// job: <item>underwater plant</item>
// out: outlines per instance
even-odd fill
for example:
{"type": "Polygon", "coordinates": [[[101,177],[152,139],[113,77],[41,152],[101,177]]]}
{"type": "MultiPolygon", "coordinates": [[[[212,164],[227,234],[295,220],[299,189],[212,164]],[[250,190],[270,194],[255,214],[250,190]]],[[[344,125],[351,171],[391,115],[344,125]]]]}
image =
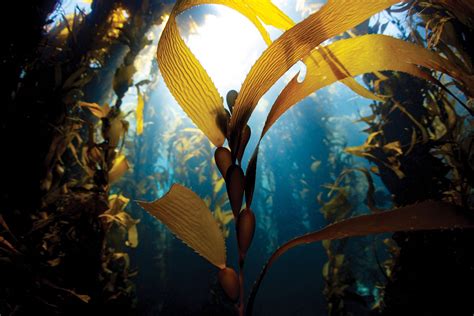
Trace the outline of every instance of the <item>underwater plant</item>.
{"type": "Polygon", "coordinates": [[[245,309],[243,284],[245,259],[253,238],[256,218],[251,206],[255,187],[259,143],[277,120],[296,103],[312,93],[337,81],[341,81],[359,95],[377,100],[384,100],[385,96],[377,95],[360,85],[353,77],[362,74],[387,70],[404,72],[436,84],[440,83],[426,69],[442,72],[456,80],[459,87],[467,96],[474,96],[474,78],[455,63],[436,53],[417,45],[385,35],[366,35],[336,41],[325,46],[321,43],[363,22],[374,14],[400,2],[395,0],[361,1],[329,0],[321,9],[297,25],[268,0],[262,1],[202,0],[186,1],[177,1],[170,15],[158,45],[157,58],[160,71],[169,90],[189,117],[216,147],[215,162],[225,182],[236,228],[239,253],[239,274],[227,266],[225,244],[221,230],[204,201],[196,194],[182,185],[174,184],[165,196],[151,203],[138,202],[144,209],[167,226],[177,237],[219,269],[218,278],[223,289],[230,299],[235,302],[240,315],[251,315],[256,294],[267,271],[275,261],[288,250],[300,244],[387,232],[415,230],[431,230],[473,227],[473,223],[458,206],[444,202],[426,201],[393,210],[354,217],[335,223],[315,232],[291,240],[276,250],[267,262],[253,288],[245,309]],[[257,28],[269,46],[252,67],[239,92],[230,91],[226,98],[229,111],[225,110],[223,101],[211,79],[180,36],[175,18],[184,11],[200,4],[220,4],[228,6],[246,16],[257,28]],[[276,99],[267,117],[257,145],[244,173],[242,159],[252,133],[247,123],[262,96],[298,61],[303,61],[306,66],[306,75],[303,82],[298,82],[298,74],[290,81],[276,99]],[[273,43],[261,22],[285,31],[273,43]],[[228,148],[223,146],[227,139],[228,148]],[[244,197],[246,205],[242,210],[244,197]]]}

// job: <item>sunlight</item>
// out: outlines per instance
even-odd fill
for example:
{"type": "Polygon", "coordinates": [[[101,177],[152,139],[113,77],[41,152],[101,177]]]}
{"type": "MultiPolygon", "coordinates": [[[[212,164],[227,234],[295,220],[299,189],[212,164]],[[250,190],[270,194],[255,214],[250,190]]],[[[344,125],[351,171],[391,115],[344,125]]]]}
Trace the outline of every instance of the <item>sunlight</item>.
{"type": "Polygon", "coordinates": [[[198,25],[192,18],[183,19],[181,25],[188,22],[189,35],[186,40],[187,44],[209,74],[221,95],[225,96],[228,91],[232,89],[239,90],[241,85],[251,66],[257,59],[266,46],[260,35],[253,25],[243,16],[230,9],[217,6],[213,6],[212,14],[205,14],[203,22],[198,25]]]}

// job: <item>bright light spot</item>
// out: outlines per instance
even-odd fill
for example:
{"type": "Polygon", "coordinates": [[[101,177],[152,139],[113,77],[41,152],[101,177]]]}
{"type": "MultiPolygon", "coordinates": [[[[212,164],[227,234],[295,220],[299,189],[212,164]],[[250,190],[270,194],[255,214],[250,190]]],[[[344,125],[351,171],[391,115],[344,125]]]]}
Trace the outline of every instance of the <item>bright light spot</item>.
{"type": "Polygon", "coordinates": [[[195,55],[212,79],[222,96],[225,96],[228,91],[232,89],[239,90],[244,79],[251,67],[266,47],[264,42],[256,28],[243,16],[230,9],[221,7],[215,7],[214,14],[205,14],[203,22],[197,23],[192,19],[186,18],[181,21],[189,23],[186,27],[189,34],[185,40],[188,46],[195,55]]]}

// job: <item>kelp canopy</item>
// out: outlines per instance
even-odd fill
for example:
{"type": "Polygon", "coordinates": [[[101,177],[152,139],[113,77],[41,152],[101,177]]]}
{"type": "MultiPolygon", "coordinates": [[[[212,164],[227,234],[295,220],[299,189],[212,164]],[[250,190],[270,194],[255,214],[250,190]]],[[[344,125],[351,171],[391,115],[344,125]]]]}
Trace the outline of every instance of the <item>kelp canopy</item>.
{"type": "Polygon", "coordinates": [[[330,315],[460,312],[470,314],[474,311],[460,285],[474,281],[474,257],[466,250],[473,236],[472,98],[474,93],[473,49],[474,8],[469,1],[446,0],[308,1],[233,0],[117,1],[92,0],[75,2],[77,6],[66,13],[66,2],[42,1],[12,10],[19,18],[10,27],[19,27],[26,17],[32,18],[30,27],[7,37],[9,49],[4,52],[5,75],[13,82],[1,88],[7,111],[2,120],[2,134],[9,152],[0,220],[0,296],[0,314],[76,314],[93,313],[120,314],[195,315],[310,314],[326,312],[330,315]],[[219,11],[226,7],[226,14],[235,14],[260,36],[262,47],[240,84],[224,95],[189,39],[219,11]],[[300,245],[319,243],[323,247],[292,249],[300,245]],[[321,287],[326,303],[316,299],[321,287]],[[38,160],[23,164],[18,157],[38,160]]]}

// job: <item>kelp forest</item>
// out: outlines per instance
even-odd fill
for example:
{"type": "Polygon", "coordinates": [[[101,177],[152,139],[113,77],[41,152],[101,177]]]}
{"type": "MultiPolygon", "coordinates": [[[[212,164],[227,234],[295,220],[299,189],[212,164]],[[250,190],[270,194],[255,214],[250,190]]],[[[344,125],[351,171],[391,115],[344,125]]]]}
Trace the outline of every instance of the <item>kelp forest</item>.
{"type": "Polygon", "coordinates": [[[222,316],[281,315],[376,316],[409,315],[474,315],[474,10],[474,2],[465,0],[35,0],[9,2],[3,22],[4,37],[1,53],[1,130],[3,167],[0,209],[0,315],[209,315],[222,316]]]}

